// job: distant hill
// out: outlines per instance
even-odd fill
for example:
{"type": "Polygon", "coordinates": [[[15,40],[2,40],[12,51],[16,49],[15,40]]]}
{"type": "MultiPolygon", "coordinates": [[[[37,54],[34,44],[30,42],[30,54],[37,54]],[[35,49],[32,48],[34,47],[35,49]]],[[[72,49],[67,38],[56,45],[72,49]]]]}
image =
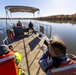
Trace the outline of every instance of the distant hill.
{"type": "Polygon", "coordinates": [[[76,14],[71,14],[73,15],[54,15],[52,16],[40,17],[36,19],[43,20],[76,20],[76,14]]]}

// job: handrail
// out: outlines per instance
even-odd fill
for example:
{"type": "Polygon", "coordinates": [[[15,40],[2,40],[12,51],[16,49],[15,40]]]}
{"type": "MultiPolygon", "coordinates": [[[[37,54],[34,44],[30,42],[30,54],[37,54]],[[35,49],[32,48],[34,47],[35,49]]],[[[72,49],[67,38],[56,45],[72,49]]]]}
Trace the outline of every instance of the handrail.
{"type": "Polygon", "coordinates": [[[8,40],[7,42],[8,38],[6,33],[3,32],[5,32],[4,28],[0,28],[0,29],[3,33],[3,36],[1,32],[0,31],[1,35],[2,40],[1,38],[2,42],[1,44],[5,44],[5,40],[8,45],[8,40]]]}

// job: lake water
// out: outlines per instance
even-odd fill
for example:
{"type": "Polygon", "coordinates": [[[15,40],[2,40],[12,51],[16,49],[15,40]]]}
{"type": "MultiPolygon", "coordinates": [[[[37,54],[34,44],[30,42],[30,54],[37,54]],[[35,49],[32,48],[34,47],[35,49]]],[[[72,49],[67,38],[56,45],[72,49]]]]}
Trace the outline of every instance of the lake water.
{"type": "Polygon", "coordinates": [[[64,41],[67,47],[67,52],[71,53],[76,54],[76,24],[74,25],[67,23],[68,24],[64,23],[58,24],[60,23],[56,24],[58,23],[51,23],[52,29],[51,36],[53,37],[57,37],[64,41]]]}
{"type": "MultiPolygon", "coordinates": [[[[76,24],[70,24],[70,23],[49,23],[49,22],[40,22],[39,20],[38,24],[40,24],[43,23],[43,25],[46,25],[45,27],[48,26],[47,29],[45,28],[45,30],[44,30],[46,34],[47,37],[48,35],[47,35],[48,33],[50,34],[49,39],[50,37],[56,37],[59,38],[64,41],[67,47],[67,51],[68,53],[72,53],[76,55],[76,24]],[[49,28],[51,26],[51,28],[52,30],[50,31],[49,28]],[[49,31],[47,32],[47,30],[49,31]],[[48,25],[49,25],[49,26],[48,25]]],[[[26,26],[28,24],[28,21],[26,22],[26,26]]],[[[23,22],[22,20],[21,22],[23,22],[23,23],[26,21],[23,22]]],[[[1,27],[2,25],[0,25],[1,27]]]]}

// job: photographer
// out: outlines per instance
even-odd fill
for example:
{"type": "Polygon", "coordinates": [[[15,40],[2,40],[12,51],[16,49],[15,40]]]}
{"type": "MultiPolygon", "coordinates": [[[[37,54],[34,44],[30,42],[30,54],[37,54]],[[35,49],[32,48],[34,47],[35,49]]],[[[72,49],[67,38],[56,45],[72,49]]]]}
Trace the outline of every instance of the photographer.
{"type": "Polygon", "coordinates": [[[76,75],[76,60],[74,60],[71,58],[70,57],[72,56],[68,57],[70,56],[66,54],[66,47],[64,42],[60,40],[56,39],[50,39],[49,42],[45,41],[44,42],[45,45],[47,46],[48,50],[44,53],[39,61],[39,64],[42,69],[46,74],[47,75],[76,75]]]}

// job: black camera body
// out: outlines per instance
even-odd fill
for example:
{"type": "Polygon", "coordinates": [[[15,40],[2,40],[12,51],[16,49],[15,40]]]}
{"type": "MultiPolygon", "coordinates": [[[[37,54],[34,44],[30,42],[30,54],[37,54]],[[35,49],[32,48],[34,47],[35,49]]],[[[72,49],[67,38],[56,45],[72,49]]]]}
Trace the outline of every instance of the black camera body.
{"type": "Polygon", "coordinates": [[[47,40],[44,40],[44,43],[47,47],[49,44],[47,40]]]}

